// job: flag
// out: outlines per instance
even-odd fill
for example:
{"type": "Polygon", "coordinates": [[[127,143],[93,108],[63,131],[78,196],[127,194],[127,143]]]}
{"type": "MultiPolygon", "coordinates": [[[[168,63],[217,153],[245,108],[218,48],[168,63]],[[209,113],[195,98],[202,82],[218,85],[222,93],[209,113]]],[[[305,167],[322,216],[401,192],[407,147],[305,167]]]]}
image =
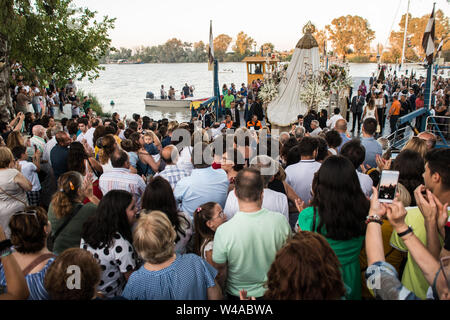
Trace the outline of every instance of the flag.
{"type": "Polygon", "coordinates": [[[438,54],[442,49],[444,42],[444,38],[442,38],[441,42],[440,42],[436,51],[436,54],[438,54]]]}
{"type": "Polygon", "coordinates": [[[431,14],[430,18],[426,27],[425,32],[423,37],[422,46],[426,54],[426,57],[430,66],[433,62],[433,56],[435,48],[435,43],[434,45],[435,37],[435,15],[434,4],[433,6],[433,10],[431,14]]]}
{"type": "Polygon", "coordinates": [[[209,42],[208,61],[208,70],[213,70],[214,66],[214,47],[213,42],[212,25],[212,21],[210,21],[210,33],[209,42]]]}

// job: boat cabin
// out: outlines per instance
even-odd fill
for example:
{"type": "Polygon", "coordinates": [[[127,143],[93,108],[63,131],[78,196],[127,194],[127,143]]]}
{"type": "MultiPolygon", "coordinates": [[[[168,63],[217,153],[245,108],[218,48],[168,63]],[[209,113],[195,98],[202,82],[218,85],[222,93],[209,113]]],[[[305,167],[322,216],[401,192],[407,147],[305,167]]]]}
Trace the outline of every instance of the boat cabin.
{"type": "Polygon", "coordinates": [[[249,85],[255,80],[259,79],[263,80],[265,74],[270,72],[275,71],[279,60],[273,57],[251,56],[252,57],[247,57],[241,62],[245,62],[247,65],[247,81],[249,85]]]}

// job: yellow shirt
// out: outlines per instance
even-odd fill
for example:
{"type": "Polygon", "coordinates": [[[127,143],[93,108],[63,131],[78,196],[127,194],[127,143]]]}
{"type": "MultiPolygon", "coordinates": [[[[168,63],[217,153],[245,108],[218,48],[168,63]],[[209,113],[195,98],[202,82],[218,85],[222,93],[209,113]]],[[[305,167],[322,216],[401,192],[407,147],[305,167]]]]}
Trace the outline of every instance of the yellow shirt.
{"type": "MultiPolygon", "coordinates": [[[[391,246],[403,252],[408,252],[408,259],[402,277],[402,284],[408,289],[416,294],[420,299],[426,299],[426,295],[429,287],[430,286],[426,280],[420,268],[414,260],[407,247],[395,231],[392,234],[390,241],[391,246]]],[[[416,237],[426,246],[426,232],[424,218],[418,207],[411,207],[406,209],[408,212],[405,219],[406,224],[411,226],[416,237]]]]}

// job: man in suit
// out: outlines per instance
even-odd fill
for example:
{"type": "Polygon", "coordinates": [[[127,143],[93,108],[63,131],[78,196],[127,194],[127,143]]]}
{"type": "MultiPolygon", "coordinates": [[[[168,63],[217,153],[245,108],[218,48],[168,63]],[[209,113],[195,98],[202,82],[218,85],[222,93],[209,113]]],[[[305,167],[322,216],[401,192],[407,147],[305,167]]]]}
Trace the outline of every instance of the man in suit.
{"type": "Polygon", "coordinates": [[[353,97],[351,106],[351,110],[353,117],[353,123],[351,132],[354,134],[356,120],[358,120],[358,129],[357,134],[359,134],[361,125],[361,116],[363,111],[363,107],[365,103],[365,100],[361,90],[358,90],[358,96],[353,97]]]}
{"type": "Polygon", "coordinates": [[[203,106],[202,108],[201,106],[200,113],[198,116],[198,120],[201,121],[202,121],[202,128],[204,128],[208,129],[211,125],[212,123],[211,116],[210,114],[206,114],[206,110],[203,106]]]}

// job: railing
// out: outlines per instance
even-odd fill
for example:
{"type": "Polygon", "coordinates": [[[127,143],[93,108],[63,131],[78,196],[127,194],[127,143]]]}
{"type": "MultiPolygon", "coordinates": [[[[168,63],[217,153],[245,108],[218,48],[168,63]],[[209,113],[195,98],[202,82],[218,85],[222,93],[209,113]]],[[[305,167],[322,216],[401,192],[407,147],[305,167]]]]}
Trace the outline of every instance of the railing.
{"type": "Polygon", "coordinates": [[[441,141],[443,146],[448,146],[448,142],[447,140],[450,136],[450,117],[448,116],[429,116],[426,120],[426,130],[436,135],[438,142],[437,144],[441,145],[441,141]]]}
{"type": "Polygon", "coordinates": [[[405,144],[410,140],[413,135],[414,137],[414,131],[408,126],[401,128],[385,137],[388,140],[390,149],[391,148],[398,149],[398,150],[402,149],[405,144]]]}

